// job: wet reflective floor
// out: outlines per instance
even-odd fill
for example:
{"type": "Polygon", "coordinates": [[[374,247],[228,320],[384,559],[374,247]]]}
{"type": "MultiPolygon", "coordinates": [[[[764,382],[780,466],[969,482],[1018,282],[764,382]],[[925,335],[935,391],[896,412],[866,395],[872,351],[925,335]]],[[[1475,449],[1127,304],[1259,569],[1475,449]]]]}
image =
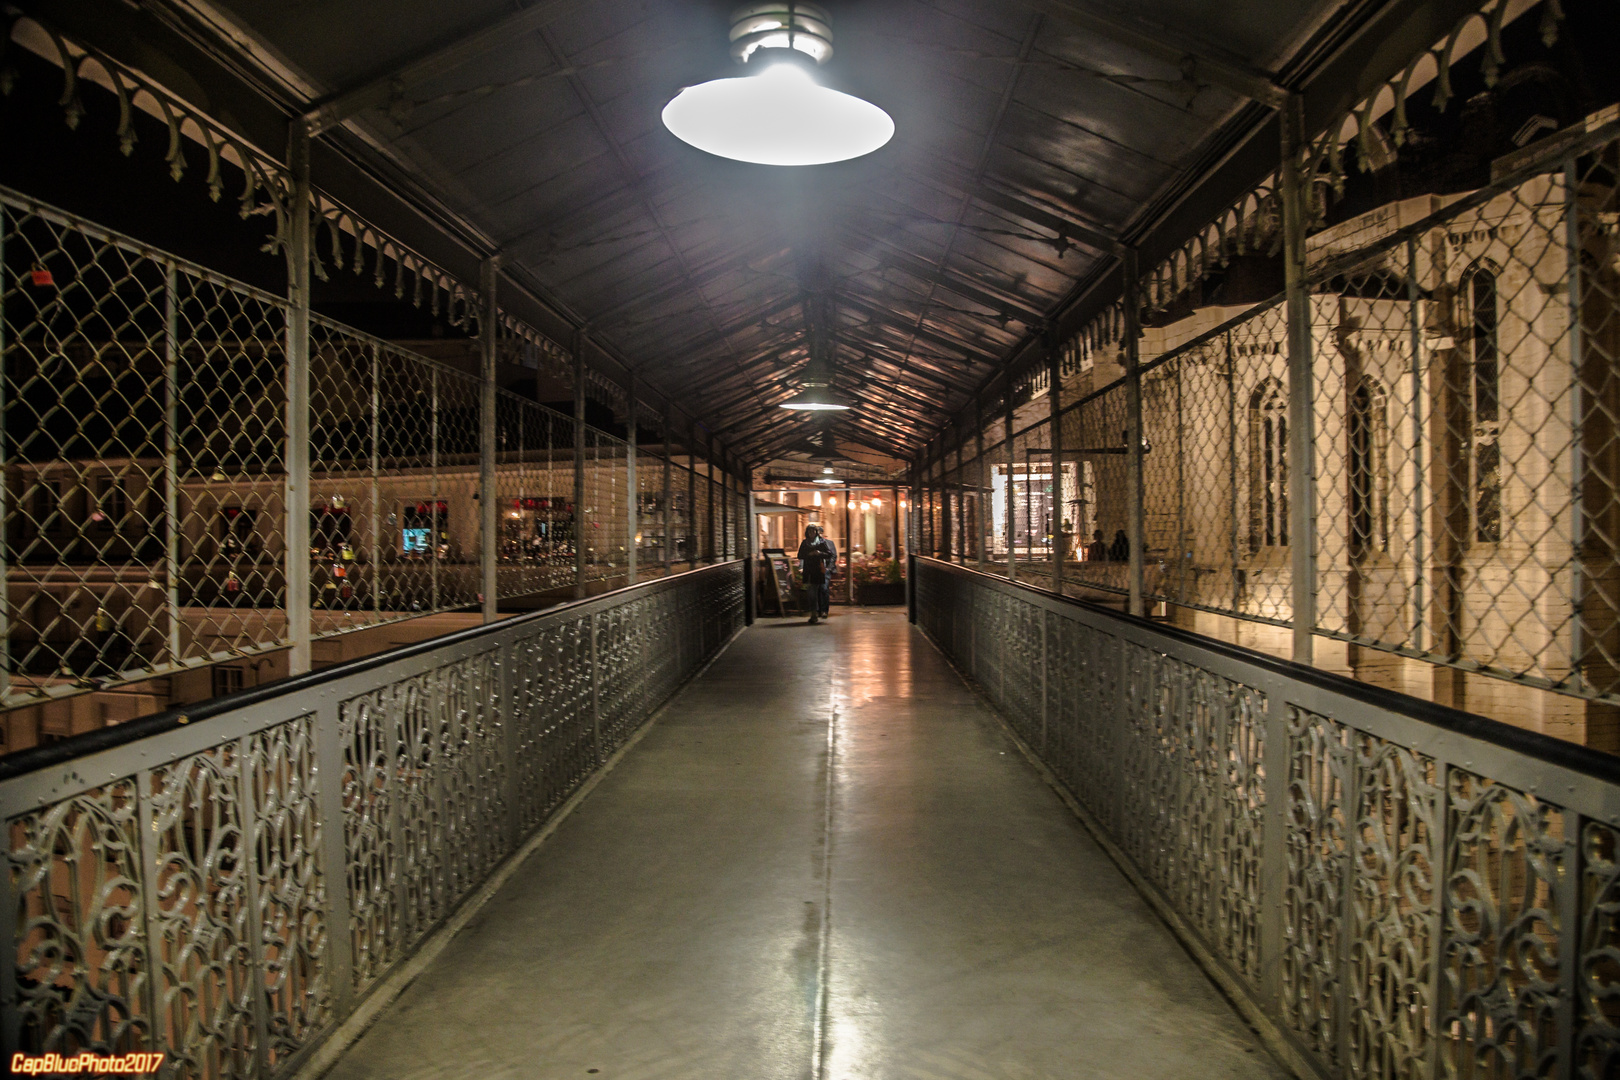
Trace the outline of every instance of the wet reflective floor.
{"type": "Polygon", "coordinates": [[[854,610],[819,626],[765,619],[748,630],[658,718],[657,723],[328,1074],[336,1080],[364,1077],[599,1078],[606,1080],[857,1080],[1032,1080],[1286,1077],[1225,1001],[1017,750],[994,718],[898,610],[854,610]]]}

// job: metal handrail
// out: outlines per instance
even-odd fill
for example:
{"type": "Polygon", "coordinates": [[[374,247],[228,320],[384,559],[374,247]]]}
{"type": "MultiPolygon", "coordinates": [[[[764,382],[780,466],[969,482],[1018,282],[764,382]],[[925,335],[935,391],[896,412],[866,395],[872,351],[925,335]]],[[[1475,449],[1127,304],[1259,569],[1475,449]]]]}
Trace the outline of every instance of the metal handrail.
{"type": "Polygon", "coordinates": [[[11,913],[9,961],[0,972],[0,1031],[6,1051],[162,1051],[169,1073],[289,1075],[580,788],[668,697],[721,649],[745,622],[745,563],[733,560],[422,642],[17,755],[0,763],[0,816],[6,825],[8,873],[0,876],[0,909],[11,913]]]}
{"type": "Polygon", "coordinates": [[[1500,1059],[1505,1075],[1598,1075],[1620,1056],[1620,1028],[1610,1020],[1617,979],[1609,965],[1620,897],[1620,758],[942,561],[916,558],[916,622],[985,695],[1060,783],[1087,824],[1284,1060],[1302,1077],[1490,1075],[1485,1063],[1500,1059]]]}

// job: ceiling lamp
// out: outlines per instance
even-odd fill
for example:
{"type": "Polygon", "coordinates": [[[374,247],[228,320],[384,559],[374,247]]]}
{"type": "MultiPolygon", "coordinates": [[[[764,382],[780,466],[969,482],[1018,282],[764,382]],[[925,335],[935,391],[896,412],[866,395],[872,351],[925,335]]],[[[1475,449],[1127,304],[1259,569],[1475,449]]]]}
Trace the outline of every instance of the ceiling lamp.
{"type": "Polygon", "coordinates": [[[731,55],[750,72],[744,77],[718,79],[683,89],[662,111],[663,124],[677,137],[696,148],[721,157],[755,164],[794,166],[825,164],[863,156],[884,146],[894,135],[894,123],[887,113],[876,105],[818,84],[814,69],[832,55],[830,20],[819,5],[780,0],[746,5],[732,12],[731,55]]]}
{"type": "Polygon", "coordinates": [[[823,466],[822,473],[823,475],[815,479],[814,483],[833,485],[843,483],[833,475],[834,471],[830,462],[823,466]]]}
{"type": "Polygon", "coordinates": [[[848,410],[850,406],[836,397],[825,382],[806,380],[802,392],[779,404],[782,409],[805,411],[827,411],[848,410]]]}

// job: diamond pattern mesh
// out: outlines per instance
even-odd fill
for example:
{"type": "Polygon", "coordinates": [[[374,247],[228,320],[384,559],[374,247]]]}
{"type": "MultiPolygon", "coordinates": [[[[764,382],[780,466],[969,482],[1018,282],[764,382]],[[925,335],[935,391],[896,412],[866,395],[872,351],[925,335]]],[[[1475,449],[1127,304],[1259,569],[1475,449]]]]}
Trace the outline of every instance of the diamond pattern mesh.
{"type": "MultiPolygon", "coordinates": [[[[286,613],[286,302],[21,198],[0,192],[0,334],[4,485],[0,499],[8,583],[0,700],[11,706],[289,646],[286,613]]],[[[311,319],[309,392],[310,486],[309,522],[312,635],[324,638],[436,611],[473,609],[480,601],[480,383],[477,377],[318,316],[311,319]]],[[[627,443],[587,428],[584,507],[574,507],[574,420],[502,391],[496,402],[497,584],[500,598],[554,592],[574,585],[576,544],[584,540],[588,580],[623,579],[629,547],[627,443]]],[[[720,517],[709,536],[707,475],[700,477],[698,517],[687,514],[684,469],[672,474],[670,522],[664,522],[662,458],[643,448],[638,459],[642,577],[660,570],[666,534],[674,532],[678,562],[697,535],[706,554],[719,549],[720,517]]],[[[528,354],[551,372],[564,360],[507,329],[502,340],[517,363],[528,354]]],[[[727,519],[735,553],[736,508],[727,519]]]]}

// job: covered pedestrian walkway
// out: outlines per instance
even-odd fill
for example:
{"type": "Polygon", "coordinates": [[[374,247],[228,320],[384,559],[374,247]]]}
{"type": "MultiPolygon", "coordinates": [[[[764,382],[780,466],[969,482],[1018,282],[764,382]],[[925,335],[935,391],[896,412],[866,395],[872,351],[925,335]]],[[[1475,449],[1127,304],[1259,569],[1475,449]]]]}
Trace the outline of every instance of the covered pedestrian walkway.
{"type": "Polygon", "coordinates": [[[669,704],[615,766],[336,1064],[331,1079],[460,1077],[749,1078],[1252,1078],[1286,1076],[1018,748],[1003,726],[899,610],[854,610],[814,629],[797,620],[755,623],[669,704]]]}
{"type": "Polygon", "coordinates": [[[51,1055],[161,1055],[153,1080],[632,1080],[1026,1080],[1295,1077],[1299,1080],[1620,1080],[1620,66],[1620,6],[1603,0],[761,0],[466,0],[462,3],[8,0],[0,49],[0,893],[0,1055],[15,1071],[120,1072],[51,1055]],[[811,524],[836,544],[837,616],[817,628],[787,618],[808,599],[792,553],[811,524]]]}

